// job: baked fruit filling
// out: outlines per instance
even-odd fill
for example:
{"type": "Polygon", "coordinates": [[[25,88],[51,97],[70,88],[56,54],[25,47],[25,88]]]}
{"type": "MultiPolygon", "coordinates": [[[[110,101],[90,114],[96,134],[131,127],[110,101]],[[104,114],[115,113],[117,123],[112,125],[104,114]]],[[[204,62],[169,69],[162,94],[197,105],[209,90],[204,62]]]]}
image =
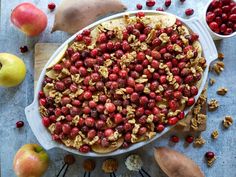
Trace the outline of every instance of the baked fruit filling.
{"type": "Polygon", "coordinates": [[[192,32],[180,21],[171,15],[148,15],[140,12],[134,16],[129,16],[104,22],[92,29],[86,29],[73,40],[55,59],[48,67],[46,73],[39,96],[40,113],[42,117],[42,122],[52,135],[52,139],[69,147],[77,149],[81,152],[85,153],[92,151],[99,153],[108,153],[119,148],[126,148],[135,143],[153,138],[156,134],[161,132],[168,126],[174,125],[180,120],[184,118],[184,108],[194,105],[203,72],[207,64],[202,54],[201,46],[198,40],[198,35],[192,32]]]}

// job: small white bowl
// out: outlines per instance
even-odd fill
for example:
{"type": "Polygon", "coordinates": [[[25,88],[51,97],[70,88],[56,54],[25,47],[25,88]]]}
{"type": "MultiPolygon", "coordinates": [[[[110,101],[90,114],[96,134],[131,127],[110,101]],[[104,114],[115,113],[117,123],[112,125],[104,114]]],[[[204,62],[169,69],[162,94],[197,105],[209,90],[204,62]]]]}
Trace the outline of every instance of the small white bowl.
{"type": "Polygon", "coordinates": [[[209,0],[209,1],[205,7],[203,11],[202,17],[203,16],[202,20],[205,25],[206,25],[209,32],[213,39],[214,40],[219,40],[228,38],[232,37],[236,35],[236,31],[229,35],[223,35],[216,33],[210,29],[210,28],[207,23],[206,18],[207,10],[209,6],[212,1],[213,0],[209,0]]]}

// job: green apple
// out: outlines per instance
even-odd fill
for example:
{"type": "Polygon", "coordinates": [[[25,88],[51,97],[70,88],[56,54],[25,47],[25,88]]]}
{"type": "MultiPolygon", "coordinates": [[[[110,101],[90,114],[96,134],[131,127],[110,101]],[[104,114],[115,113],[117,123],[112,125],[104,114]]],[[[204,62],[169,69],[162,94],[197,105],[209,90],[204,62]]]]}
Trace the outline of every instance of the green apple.
{"type": "Polygon", "coordinates": [[[40,146],[36,144],[27,144],[23,146],[17,151],[17,152],[14,158],[13,164],[13,168],[15,172],[18,177],[41,177],[47,169],[49,164],[49,159],[48,155],[44,149],[40,146]]]}
{"type": "Polygon", "coordinates": [[[24,60],[22,60],[16,56],[8,53],[0,53],[0,86],[5,87],[11,87],[16,86],[21,83],[24,79],[26,74],[26,67],[23,61],[24,60]]]}

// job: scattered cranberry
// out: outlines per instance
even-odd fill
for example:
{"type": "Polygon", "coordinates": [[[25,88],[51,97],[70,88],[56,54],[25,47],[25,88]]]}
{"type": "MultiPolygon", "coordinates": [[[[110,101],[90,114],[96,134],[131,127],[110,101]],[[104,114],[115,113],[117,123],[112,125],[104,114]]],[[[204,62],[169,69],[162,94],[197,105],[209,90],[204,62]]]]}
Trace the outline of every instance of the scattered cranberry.
{"type": "Polygon", "coordinates": [[[178,143],[179,141],[179,137],[174,135],[172,137],[171,135],[170,141],[175,142],[173,143],[178,143]]]}
{"type": "Polygon", "coordinates": [[[171,0],[165,0],[165,6],[168,7],[171,5],[171,0]]]}
{"type": "Polygon", "coordinates": [[[141,10],[142,9],[142,5],[141,4],[137,4],[136,6],[138,10],[141,10]]]}
{"type": "Polygon", "coordinates": [[[23,127],[24,126],[24,122],[23,121],[20,121],[16,122],[16,127],[19,128],[23,127]]]}
{"type": "Polygon", "coordinates": [[[187,16],[191,16],[194,12],[195,11],[191,8],[189,8],[185,10],[185,13],[187,16]]]}
{"type": "Polygon", "coordinates": [[[194,137],[190,135],[186,137],[185,140],[186,142],[190,144],[191,143],[194,141],[194,137]]]}
{"type": "Polygon", "coordinates": [[[21,53],[25,53],[28,52],[28,47],[26,46],[22,46],[21,48],[20,46],[20,51],[21,53]]]}
{"type": "Polygon", "coordinates": [[[182,3],[186,1],[184,0],[180,0],[181,3],[182,1],[182,3]]]}
{"type": "Polygon", "coordinates": [[[156,1],[154,0],[146,0],[146,6],[151,7],[153,7],[156,3],[156,1]]]}
{"type": "Polygon", "coordinates": [[[48,9],[52,11],[54,10],[56,6],[55,3],[52,2],[48,4],[48,9]]]}
{"type": "Polygon", "coordinates": [[[209,151],[205,153],[205,158],[208,160],[210,160],[214,158],[215,156],[214,152],[209,151]]]}
{"type": "Polygon", "coordinates": [[[158,11],[163,11],[165,10],[161,7],[159,7],[155,10],[158,11]]]}

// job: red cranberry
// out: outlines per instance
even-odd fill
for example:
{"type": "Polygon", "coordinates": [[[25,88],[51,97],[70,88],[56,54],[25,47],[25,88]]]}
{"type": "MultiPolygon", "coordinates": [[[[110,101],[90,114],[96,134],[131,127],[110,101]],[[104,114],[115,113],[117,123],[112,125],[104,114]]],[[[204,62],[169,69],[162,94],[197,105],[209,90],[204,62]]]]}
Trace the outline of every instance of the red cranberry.
{"type": "Polygon", "coordinates": [[[236,21],[236,14],[231,14],[228,19],[230,19],[228,20],[235,23],[236,21]]]}
{"type": "Polygon", "coordinates": [[[62,125],[62,129],[63,133],[67,135],[71,133],[71,126],[70,125],[65,123],[65,124],[62,125]]]}
{"type": "Polygon", "coordinates": [[[87,145],[82,145],[79,149],[80,152],[83,153],[88,153],[90,151],[90,147],[87,145]]]}
{"type": "Polygon", "coordinates": [[[78,34],[76,37],[76,41],[82,41],[83,39],[83,35],[82,34],[78,34]]]}
{"type": "Polygon", "coordinates": [[[105,106],[106,110],[111,113],[115,111],[116,110],[116,106],[112,103],[106,103],[105,106]]]}
{"type": "Polygon", "coordinates": [[[23,121],[19,121],[17,122],[16,123],[16,128],[20,128],[24,126],[24,122],[23,121]]]}
{"type": "Polygon", "coordinates": [[[179,113],[178,116],[178,117],[180,120],[184,118],[185,116],[185,115],[184,111],[183,111],[179,113]]]}
{"type": "Polygon", "coordinates": [[[123,120],[123,118],[121,114],[119,113],[118,113],[114,115],[114,122],[117,124],[121,123],[123,120]]]}
{"type": "Polygon", "coordinates": [[[98,38],[98,40],[97,38],[98,43],[103,43],[107,42],[107,38],[105,33],[101,33],[98,38]]]}
{"type": "Polygon", "coordinates": [[[165,126],[162,124],[158,124],[156,127],[156,131],[160,133],[161,132],[165,129],[165,126]]]}
{"type": "Polygon", "coordinates": [[[165,75],[161,75],[163,76],[160,76],[160,83],[163,84],[167,82],[166,76],[165,75]]]}
{"type": "Polygon", "coordinates": [[[86,45],[90,45],[92,41],[91,38],[92,37],[84,36],[83,39],[86,45]]]}
{"type": "Polygon", "coordinates": [[[146,40],[147,36],[145,34],[141,34],[139,37],[139,41],[142,42],[144,42],[146,40]]]}
{"type": "Polygon", "coordinates": [[[61,81],[57,81],[55,84],[55,89],[59,91],[64,91],[65,88],[65,84],[62,82],[61,81]]]}
{"type": "Polygon", "coordinates": [[[124,130],[127,132],[131,130],[132,129],[132,125],[129,123],[125,123],[124,126],[124,130]]]}
{"type": "Polygon", "coordinates": [[[139,11],[140,10],[142,9],[142,5],[141,4],[137,4],[136,7],[139,11]]]}
{"type": "Polygon", "coordinates": [[[46,106],[47,103],[45,98],[41,98],[39,101],[39,104],[42,106],[46,106]]]}
{"type": "Polygon", "coordinates": [[[210,160],[214,158],[215,156],[214,152],[209,151],[205,153],[205,158],[208,160],[210,160]]]}
{"type": "Polygon", "coordinates": [[[178,122],[178,118],[176,117],[172,117],[168,119],[168,124],[170,125],[174,125],[178,122]]]}
{"type": "Polygon", "coordinates": [[[144,89],[144,85],[142,84],[136,84],[135,87],[135,91],[140,92],[142,92],[144,89]]]}
{"type": "Polygon", "coordinates": [[[102,120],[98,120],[95,125],[97,129],[101,129],[105,126],[105,122],[102,120]]]}
{"type": "Polygon", "coordinates": [[[209,24],[209,28],[210,27],[212,31],[217,32],[219,31],[219,27],[217,23],[216,22],[212,22],[209,24]]]}
{"type": "Polygon", "coordinates": [[[143,12],[138,12],[137,14],[136,12],[136,17],[139,17],[140,18],[145,16],[145,13],[143,12]]]}
{"type": "Polygon", "coordinates": [[[191,16],[194,12],[195,11],[191,8],[189,8],[185,10],[185,13],[187,16],[191,16]]]}
{"type": "Polygon", "coordinates": [[[146,0],[146,6],[151,7],[153,7],[156,3],[156,1],[154,0],[146,0]]]}
{"type": "Polygon", "coordinates": [[[56,6],[55,3],[52,2],[48,4],[48,9],[52,11],[54,10],[56,6]]]}
{"type": "Polygon", "coordinates": [[[140,127],[139,131],[138,132],[139,135],[143,135],[147,132],[147,128],[145,127],[140,127]]]}
{"type": "Polygon", "coordinates": [[[118,59],[121,58],[124,54],[122,50],[117,50],[115,53],[115,55],[118,59]]]}
{"type": "Polygon", "coordinates": [[[189,98],[187,102],[188,107],[189,106],[192,106],[195,102],[195,98],[193,97],[191,98],[189,98]]]}
{"type": "Polygon", "coordinates": [[[28,47],[26,46],[22,46],[21,48],[20,46],[20,51],[21,53],[25,53],[28,52],[28,47]]]}
{"type": "Polygon", "coordinates": [[[224,34],[227,35],[231,35],[229,34],[233,33],[233,29],[231,28],[227,28],[224,34]]]}
{"type": "Polygon", "coordinates": [[[92,129],[88,131],[87,136],[89,139],[93,139],[96,135],[96,131],[93,129],[92,129]]]}
{"type": "Polygon", "coordinates": [[[145,96],[141,96],[139,99],[140,105],[144,105],[143,106],[148,103],[148,98],[145,96]]]}
{"type": "Polygon", "coordinates": [[[65,96],[66,97],[62,97],[61,101],[61,105],[65,106],[66,105],[70,103],[71,101],[71,99],[69,97],[65,96]]]}
{"type": "Polygon", "coordinates": [[[190,135],[186,137],[185,140],[187,143],[192,143],[194,141],[194,137],[190,135]]]}
{"type": "Polygon", "coordinates": [[[99,113],[103,113],[105,109],[105,107],[104,106],[100,104],[100,105],[97,106],[97,110],[99,113]]]}
{"type": "Polygon", "coordinates": [[[145,54],[143,52],[139,52],[137,55],[137,60],[141,61],[145,60],[145,54]]]}
{"type": "Polygon", "coordinates": [[[42,122],[45,127],[49,127],[50,125],[50,119],[47,117],[43,117],[42,120],[42,122]]]}
{"type": "Polygon", "coordinates": [[[171,5],[171,0],[165,0],[165,6],[168,7],[171,5]]]}
{"type": "Polygon", "coordinates": [[[178,100],[182,98],[182,93],[179,91],[175,91],[174,94],[174,98],[178,99],[178,100]]]}
{"type": "Polygon", "coordinates": [[[79,133],[79,129],[77,127],[73,127],[75,128],[72,128],[70,133],[70,137],[74,139],[78,134],[79,133]]]}
{"type": "Polygon", "coordinates": [[[170,140],[175,143],[178,143],[179,141],[179,137],[174,135],[172,136],[171,136],[170,140]]]}
{"type": "Polygon", "coordinates": [[[91,32],[89,29],[85,29],[84,31],[83,29],[82,35],[89,36],[91,32]]]}
{"type": "Polygon", "coordinates": [[[85,91],[83,95],[84,97],[84,99],[88,100],[92,98],[92,93],[89,91],[85,91]]]}
{"type": "Polygon", "coordinates": [[[165,10],[161,7],[159,7],[155,10],[158,11],[163,11],[165,10]]]}
{"type": "Polygon", "coordinates": [[[93,127],[95,123],[95,120],[91,117],[89,117],[85,119],[85,125],[89,127],[93,127]]]}
{"type": "Polygon", "coordinates": [[[159,38],[155,38],[152,42],[152,45],[155,47],[160,46],[162,42],[161,41],[159,38]]]}
{"type": "Polygon", "coordinates": [[[105,130],[104,133],[105,136],[108,137],[114,134],[114,131],[111,129],[109,128],[105,130]]]}
{"type": "Polygon", "coordinates": [[[139,96],[138,93],[135,92],[131,94],[130,98],[131,102],[137,102],[139,100],[139,96]]]}
{"type": "Polygon", "coordinates": [[[122,49],[125,51],[129,51],[130,50],[130,46],[128,42],[125,40],[122,42],[122,49]]]}
{"type": "Polygon", "coordinates": [[[192,96],[196,96],[198,93],[198,88],[195,86],[191,86],[190,91],[192,95],[192,96]]]}

